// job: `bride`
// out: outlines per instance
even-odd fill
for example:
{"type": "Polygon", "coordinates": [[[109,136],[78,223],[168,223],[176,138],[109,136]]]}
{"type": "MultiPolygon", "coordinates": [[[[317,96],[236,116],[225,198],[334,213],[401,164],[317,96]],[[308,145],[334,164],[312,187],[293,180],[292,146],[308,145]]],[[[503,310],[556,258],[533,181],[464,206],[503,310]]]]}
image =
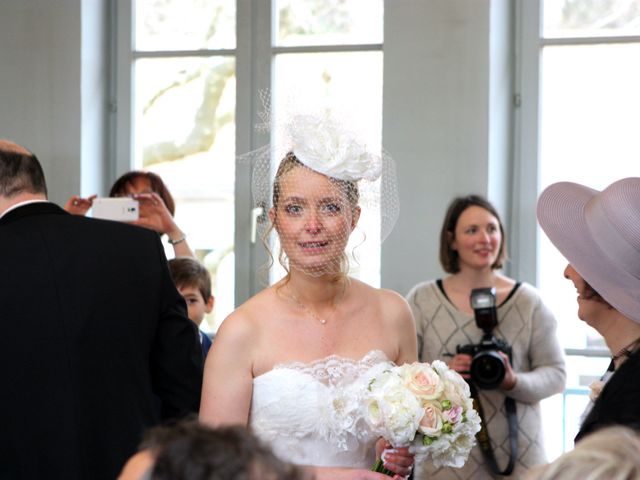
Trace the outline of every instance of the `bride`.
{"type": "Polygon", "coordinates": [[[206,361],[200,418],[210,425],[246,424],[282,459],[307,467],[318,479],[361,479],[382,480],[390,477],[368,471],[382,452],[385,467],[401,477],[410,474],[414,457],[404,448],[393,449],[370,431],[361,413],[358,394],[366,389],[373,375],[393,363],[400,364],[417,361],[416,334],[411,312],[405,300],[396,292],[374,288],[347,275],[347,243],[362,214],[360,180],[380,180],[383,158],[366,152],[366,148],[329,118],[311,118],[307,116],[293,120],[298,129],[269,189],[273,207],[269,210],[270,230],[274,228],[281,247],[280,261],[287,271],[286,276],[239,307],[222,323],[206,361]]]}

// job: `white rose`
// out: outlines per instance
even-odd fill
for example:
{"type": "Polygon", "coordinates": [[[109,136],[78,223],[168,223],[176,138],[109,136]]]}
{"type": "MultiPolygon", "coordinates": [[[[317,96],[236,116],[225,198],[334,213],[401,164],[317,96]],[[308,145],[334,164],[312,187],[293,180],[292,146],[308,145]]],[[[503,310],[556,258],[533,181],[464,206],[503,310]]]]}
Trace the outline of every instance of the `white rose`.
{"type": "Polygon", "coordinates": [[[445,371],[441,371],[442,379],[444,384],[443,391],[443,397],[450,401],[454,405],[462,406],[466,410],[471,407],[472,403],[470,395],[470,390],[466,381],[456,372],[447,368],[445,371]]]}
{"type": "Polygon", "coordinates": [[[394,447],[408,445],[415,437],[423,412],[420,402],[412,392],[405,388],[400,378],[396,373],[387,371],[377,377],[370,385],[368,398],[365,404],[365,418],[374,431],[390,441],[394,447]]]}

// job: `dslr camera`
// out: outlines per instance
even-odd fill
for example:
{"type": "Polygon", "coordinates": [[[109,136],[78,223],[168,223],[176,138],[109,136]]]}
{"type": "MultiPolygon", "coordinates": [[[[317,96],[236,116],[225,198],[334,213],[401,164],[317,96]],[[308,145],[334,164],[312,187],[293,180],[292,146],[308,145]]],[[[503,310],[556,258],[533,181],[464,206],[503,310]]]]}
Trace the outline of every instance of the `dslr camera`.
{"type": "Polygon", "coordinates": [[[493,334],[493,330],[498,324],[495,288],[481,288],[471,290],[470,302],[473,309],[477,327],[483,330],[484,334],[482,340],[477,344],[457,345],[456,350],[458,354],[465,354],[473,356],[470,371],[471,379],[478,388],[487,389],[496,389],[502,382],[506,372],[505,362],[498,352],[504,352],[511,360],[511,346],[503,340],[496,338],[493,334]]]}

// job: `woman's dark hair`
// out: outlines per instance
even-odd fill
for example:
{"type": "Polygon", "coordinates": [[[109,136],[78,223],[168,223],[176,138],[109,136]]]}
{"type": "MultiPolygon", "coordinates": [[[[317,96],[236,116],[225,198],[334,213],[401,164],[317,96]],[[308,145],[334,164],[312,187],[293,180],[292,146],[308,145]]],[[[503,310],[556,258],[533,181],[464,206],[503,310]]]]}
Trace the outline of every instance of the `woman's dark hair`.
{"type": "Polygon", "coordinates": [[[448,273],[453,274],[460,271],[459,260],[459,253],[451,247],[455,237],[455,231],[457,223],[462,213],[468,208],[472,206],[477,206],[486,210],[497,219],[499,225],[501,236],[501,242],[496,260],[491,267],[493,269],[498,269],[502,268],[504,263],[507,259],[506,240],[503,225],[499,215],[494,206],[487,200],[483,196],[473,194],[454,198],[448,208],[444,220],[440,234],[440,245],[439,256],[442,267],[448,273]]]}
{"type": "Polygon", "coordinates": [[[119,177],[112,186],[108,196],[113,197],[117,197],[126,196],[128,188],[132,186],[135,181],[139,178],[143,178],[148,180],[152,191],[160,196],[173,217],[175,213],[175,203],[171,194],[160,176],[152,172],[135,170],[126,173],[119,177]]]}

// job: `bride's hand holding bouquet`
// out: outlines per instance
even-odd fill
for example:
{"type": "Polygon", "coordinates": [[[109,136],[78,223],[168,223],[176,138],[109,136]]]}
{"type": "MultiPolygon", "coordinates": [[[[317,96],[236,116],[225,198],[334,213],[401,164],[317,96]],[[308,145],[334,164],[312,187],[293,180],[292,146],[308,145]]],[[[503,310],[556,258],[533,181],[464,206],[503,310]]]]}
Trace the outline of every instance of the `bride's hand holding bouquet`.
{"type": "Polygon", "coordinates": [[[397,474],[399,478],[406,478],[411,472],[413,468],[414,458],[414,454],[410,452],[408,447],[401,447],[395,448],[387,439],[380,438],[376,444],[376,465],[381,464],[385,470],[377,469],[372,469],[372,471],[380,472],[390,476],[397,474]]]}

